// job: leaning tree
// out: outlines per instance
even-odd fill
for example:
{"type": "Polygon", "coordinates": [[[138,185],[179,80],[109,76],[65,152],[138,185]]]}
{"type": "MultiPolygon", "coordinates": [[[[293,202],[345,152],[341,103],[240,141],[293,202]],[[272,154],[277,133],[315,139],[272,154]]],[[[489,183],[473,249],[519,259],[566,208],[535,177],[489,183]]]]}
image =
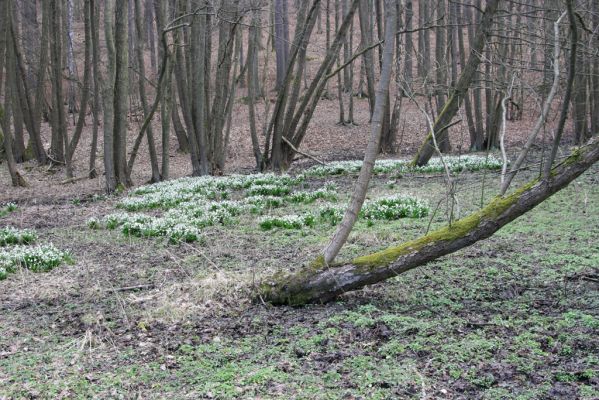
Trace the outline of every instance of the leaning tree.
{"type": "MultiPolygon", "coordinates": [[[[576,74],[576,57],[577,23],[572,0],[568,0],[566,13],[570,23],[571,52],[565,96],[549,157],[540,175],[507,195],[507,188],[517,169],[512,169],[508,176],[505,166],[502,175],[503,186],[500,194],[480,210],[437,230],[418,238],[384,250],[343,262],[335,262],[335,257],[347,239],[362,205],[365,197],[381,135],[381,122],[377,115],[382,109],[388,90],[389,81],[388,68],[391,63],[393,47],[391,34],[385,40],[383,66],[375,103],[372,130],[363,165],[348,208],[340,225],[329,244],[318,258],[292,273],[280,272],[266,279],[260,286],[258,298],[276,304],[300,305],[311,302],[324,302],[329,301],[344,293],[377,283],[425,264],[438,258],[464,248],[489,237],[504,226],[532,209],[557,192],[565,187],[599,160],[599,137],[593,138],[583,146],[574,150],[565,160],[558,164],[554,164],[569,107],[569,96],[576,74]]],[[[429,118],[432,150],[440,153],[437,139],[437,129],[429,118]]],[[[554,63],[557,67],[559,52],[559,34],[557,28],[558,20],[556,24],[554,63]]],[[[389,9],[387,26],[394,26],[394,9],[389,9]]],[[[529,148],[525,146],[521,155],[526,154],[529,148]]],[[[541,121],[546,116],[542,112],[541,121]]],[[[533,129],[532,136],[537,135],[533,129]]]]}

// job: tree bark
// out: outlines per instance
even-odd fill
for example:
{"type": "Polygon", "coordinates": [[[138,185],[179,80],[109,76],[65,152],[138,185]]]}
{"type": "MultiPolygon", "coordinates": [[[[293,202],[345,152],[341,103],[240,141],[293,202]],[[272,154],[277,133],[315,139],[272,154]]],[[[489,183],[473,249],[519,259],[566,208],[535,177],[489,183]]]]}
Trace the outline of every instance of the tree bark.
{"type": "Polygon", "coordinates": [[[117,180],[115,169],[114,136],[114,95],[116,63],[115,57],[115,45],[113,32],[114,26],[114,14],[115,0],[106,0],[104,10],[104,26],[105,40],[107,52],[107,77],[105,81],[102,85],[103,99],[103,138],[104,160],[104,167],[106,183],[106,190],[109,194],[116,190],[117,180]]]}
{"type": "MultiPolygon", "coordinates": [[[[50,0],[51,25],[50,44],[50,50],[52,65],[52,99],[54,118],[54,123],[52,127],[51,153],[54,160],[59,163],[65,162],[65,148],[68,143],[66,120],[63,104],[64,100],[63,95],[62,72],[62,36],[61,38],[62,26],[61,20],[62,16],[61,6],[62,0],[50,0]]],[[[67,176],[72,176],[70,160],[67,160],[67,176]]]]}
{"type": "Polygon", "coordinates": [[[274,0],[275,40],[274,40],[276,60],[276,89],[279,90],[283,84],[287,70],[289,54],[289,40],[288,29],[287,0],[274,0]]]}
{"type": "MultiPolygon", "coordinates": [[[[92,50],[91,27],[91,13],[88,6],[89,1],[87,1],[85,5],[84,16],[85,43],[84,58],[84,69],[83,86],[81,94],[81,101],[78,118],[73,136],[66,149],[67,150],[65,156],[67,160],[67,165],[70,166],[77,146],[81,136],[85,120],[91,87],[92,50]]],[[[72,178],[72,168],[67,168],[67,178],[72,178]]]]}
{"type": "Polygon", "coordinates": [[[387,0],[385,43],[383,51],[383,61],[381,75],[375,99],[375,106],[371,126],[371,132],[362,167],[351,198],[350,203],[340,224],[327,247],[323,251],[322,259],[325,265],[329,265],[335,258],[347,239],[355,223],[366,196],[368,187],[380,145],[382,130],[383,114],[386,110],[386,105],[388,98],[393,61],[395,32],[397,14],[396,9],[391,0],[387,0]]]}
{"type": "Polygon", "coordinates": [[[14,157],[12,151],[12,134],[8,131],[3,134],[2,129],[2,125],[10,125],[7,123],[3,123],[4,113],[2,108],[0,105],[0,139],[4,139],[4,146],[6,157],[6,161],[9,172],[11,179],[12,185],[16,187],[28,187],[28,184],[18,171],[16,165],[14,157]]]}
{"type": "Polygon", "coordinates": [[[128,12],[129,8],[127,2],[118,0],[116,3],[115,12],[115,32],[114,36],[115,60],[114,110],[114,143],[115,171],[118,183],[126,187],[131,186],[127,165],[127,151],[126,147],[127,143],[128,117],[129,81],[129,55],[128,12]]]}
{"type": "MultiPolygon", "coordinates": [[[[144,119],[149,113],[149,107],[145,89],[145,78],[146,80],[144,53],[143,51],[144,35],[141,0],[134,0],[135,24],[137,39],[137,47],[135,45],[137,61],[137,66],[139,71],[138,88],[144,115],[144,119]]],[[[151,176],[151,182],[159,182],[161,179],[157,156],[153,130],[150,124],[146,130],[152,175],[151,176]]],[[[128,170],[129,174],[131,173],[132,165],[128,165],[128,170]]]]}
{"type": "Polygon", "coordinates": [[[89,0],[85,6],[89,8],[90,18],[90,30],[92,45],[92,62],[93,84],[93,100],[92,109],[93,117],[92,140],[90,153],[89,170],[89,179],[95,179],[98,175],[96,168],[98,129],[100,119],[101,105],[101,92],[102,90],[100,72],[99,68],[100,58],[99,31],[99,7],[96,0],[89,0]]]}
{"type": "Polygon", "coordinates": [[[599,160],[599,138],[594,138],[585,146],[576,150],[562,163],[554,168],[549,178],[533,180],[506,197],[497,196],[483,209],[440,229],[419,238],[382,251],[328,267],[320,260],[304,267],[292,274],[281,273],[268,279],[260,286],[259,299],[278,305],[302,305],[308,303],[329,302],[344,293],[377,283],[423,265],[438,258],[466,247],[491,236],[502,227],[529,211],[552,195],[565,187],[599,160]]]}

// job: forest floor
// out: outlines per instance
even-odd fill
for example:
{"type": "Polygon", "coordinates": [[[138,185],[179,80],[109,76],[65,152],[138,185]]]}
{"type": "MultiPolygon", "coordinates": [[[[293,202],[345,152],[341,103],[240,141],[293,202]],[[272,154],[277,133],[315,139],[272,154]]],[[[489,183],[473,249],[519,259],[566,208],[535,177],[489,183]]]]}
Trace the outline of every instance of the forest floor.
{"type": "MultiPolygon", "coordinates": [[[[390,280],[341,297],[330,304],[293,308],[251,303],[254,285],[274,270],[295,268],[321,251],[335,228],[325,222],[298,229],[261,230],[258,215],[243,214],[226,223],[203,228],[199,242],[172,244],[163,238],[141,238],[122,234],[121,230],[89,229],[88,220],[116,212],[124,194],[107,197],[91,191],[57,193],[49,197],[26,198],[5,193],[3,201],[16,200],[18,209],[0,218],[0,226],[35,229],[41,241],[71,252],[73,261],[42,274],[19,270],[0,283],[0,399],[39,398],[135,398],[428,399],[599,399],[599,298],[598,294],[599,236],[599,168],[595,166],[571,185],[485,241],[390,280]]],[[[432,217],[368,223],[360,219],[339,259],[345,259],[414,238],[447,222],[444,179],[439,175],[390,173],[374,176],[369,198],[398,193],[413,195],[440,209],[432,217]]],[[[497,191],[498,173],[481,171],[457,175],[461,215],[473,210],[497,191]]],[[[339,205],[347,200],[355,175],[304,178],[302,191],[335,184],[339,205]]],[[[278,215],[313,212],[324,204],[319,200],[311,204],[288,204],[271,212],[278,215]]],[[[519,183],[535,174],[530,170],[519,177],[519,183]]]]}

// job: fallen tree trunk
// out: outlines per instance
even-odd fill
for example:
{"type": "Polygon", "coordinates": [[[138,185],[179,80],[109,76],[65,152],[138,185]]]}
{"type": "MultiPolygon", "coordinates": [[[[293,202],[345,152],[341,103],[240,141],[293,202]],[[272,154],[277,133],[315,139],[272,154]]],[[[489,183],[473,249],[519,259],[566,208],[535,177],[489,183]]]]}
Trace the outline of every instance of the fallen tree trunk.
{"type": "Polygon", "coordinates": [[[318,302],[327,302],[346,292],[358,289],[382,281],[423,265],[442,256],[452,253],[489,237],[505,225],[529,211],[552,195],[565,187],[599,160],[599,138],[594,138],[586,145],[573,151],[571,155],[553,169],[548,179],[535,179],[522,186],[510,195],[496,197],[484,208],[447,226],[419,238],[379,252],[356,258],[350,261],[325,267],[322,258],[292,274],[278,273],[260,285],[258,298],[276,305],[299,305],[318,302]]]}

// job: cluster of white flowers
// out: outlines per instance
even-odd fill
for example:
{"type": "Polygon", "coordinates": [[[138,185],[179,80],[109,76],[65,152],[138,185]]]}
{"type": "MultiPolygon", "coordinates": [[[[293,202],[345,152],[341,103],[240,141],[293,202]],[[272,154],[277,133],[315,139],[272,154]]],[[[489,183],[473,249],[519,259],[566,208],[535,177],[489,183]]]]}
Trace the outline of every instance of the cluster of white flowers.
{"type": "Polygon", "coordinates": [[[36,232],[26,229],[19,229],[12,227],[8,226],[0,229],[0,247],[9,245],[22,244],[29,244],[34,242],[37,238],[36,232]]]}
{"type": "Polygon", "coordinates": [[[223,177],[206,176],[202,177],[186,177],[171,181],[158,183],[153,185],[143,186],[135,190],[126,198],[119,203],[118,207],[131,211],[160,208],[167,209],[178,206],[182,203],[193,201],[218,200],[230,198],[233,191],[246,189],[248,195],[269,195],[273,193],[279,195],[284,195],[290,192],[290,187],[296,185],[301,182],[302,178],[298,178],[287,175],[263,174],[254,174],[252,175],[234,175],[223,177]]]}
{"type": "MultiPolygon", "coordinates": [[[[410,165],[412,161],[406,160],[377,160],[374,167],[373,172],[377,174],[382,174],[394,172],[405,173],[438,173],[444,171],[443,163],[440,158],[432,158],[427,165],[419,167],[410,165]]],[[[463,156],[445,156],[443,160],[452,172],[469,171],[477,171],[485,169],[493,170],[502,168],[502,161],[491,155],[487,157],[472,155],[465,155],[463,156]]],[[[304,176],[325,176],[351,174],[359,172],[362,166],[362,161],[357,160],[353,161],[338,161],[312,167],[305,171],[304,176]]]]}
{"type": "Polygon", "coordinates": [[[337,200],[337,192],[336,187],[329,185],[327,187],[323,188],[313,191],[302,191],[294,193],[288,196],[288,200],[295,203],[301,203],[308,204],[320,199],[326,200],[333,201],[337,200]]]}
{"type": "Polygon", "coordinates": [[[305,226],[309,227],[314,226],[315,222],[315,218],[310,213],[305,215],[295,215],[273,216],[269,216],[263,217],[260,221],[259,225],[262,229],[267,230],[275,228],[296,229],[300,229],[305,226]]]}
{"type": "Polygon", "coordinates": [[[283,196],[287,195],[291,192],[291,188],[284,184],[264,184],[256,185],[254,184],[247,189],[247,194],[250,196],[260,195],[267,196],[283,196]]]}
{"type": "MultiPolygon", "coordinates": [[[[472,155],[465,155],[461,156],[447,156],[443,158],[449,169],[453,172],[469,171],[471,172],[483,170],[496,170],[502,168],[502,161],[491,155],[487,157],[472,155]]],[[[427,165],[419,167],[412,167],[411,169],[415,172],[429,173],[432,172],[442,172],[444,169],[443,164],[440,158],[432,158],[427,165]]]]}
{"type": "Polygon", "coordinates": [[[427,215],[430,211],[428,205],[423,201],[419,199],[403,195],[393,195],[365,203],[360,213],[360,216],[369,220],[382,219],[389,220],[393,220],[401,218],[421,218],[427,215]]]}
{"type": "Polygon", "coordinates": [[[244,203],[250,206],[250,211],[253,213],[257,213],[265,209],[282,207],[285,203],[284,198],[278,196],[262,195],[252,195],[254,196],[249,196],[244,199],[244,203]]]}
{"type": "Polygon", "coordinates": [[[45,245],[29,246],[21,245],[0,249],[0,279],[4,279],[9,272],[13,272],[19,267],[24,267],[36,272],[43,272],[48,271],[57,266],[64,261],[69,261],[71,257],[70,253],[58,249],[52,244],[43,244],[45,245]]]}
{"type": "Polygon", "coordinates": [[[343,218],[346,208],[347,207],[343,205],[327,204],[320,207],[317,211],[319,218],[324,221],[328,221],[332,225],[336,224],[343,218]]]}
{"type": "Polygon", "coordinates": [[[173,226],[166,229],[166,235],[172,243],[185,242],[191,242],[198,241],[201,236],[200,230],[196,227],[185,224],[177,224],[173,226]]]}
{"type": "Polygon", "coordinates": [[[10,212],[14,211],[18,208],[16,204],[13,202],[7,202],[3,207],[4,210],[8,212],[10,212]]]}
{"type": "Polygon", "coordinates": [[[140,213],[130,213],[120,212],[106,215],[101,222],[95,218],[91,218],[87,223],[92,228],[104,226],[108,229],[113,229],[120,227],[123,234],[142,237],[166,236],[172,241],[177,242],[182,240],[189,241],[199,240],[199,229],[208,226],[228,223],[235,216],[239,215],[249,206],[243,202],[225,200],[220,202],[212,201],[201,202],[196,200],[180,203],[178,207],[170,209],[161,216],[156,216],[140,213]]]}

